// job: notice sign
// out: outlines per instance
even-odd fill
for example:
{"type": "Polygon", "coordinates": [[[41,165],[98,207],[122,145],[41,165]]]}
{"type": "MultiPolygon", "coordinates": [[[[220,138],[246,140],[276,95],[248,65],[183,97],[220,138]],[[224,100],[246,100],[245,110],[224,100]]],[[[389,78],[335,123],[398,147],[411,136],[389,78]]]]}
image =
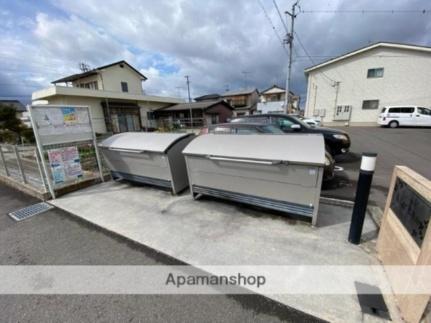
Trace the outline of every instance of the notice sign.
{"type": "Polygon", "coordinates": [[[39,105],[37,106],[32,106],[30,110],[33,124],[41,145],[48,145],[70,143],[82,141],[94,140],[94,136],[90,118],[89,107],[73,106],[61,106],[39,105]]]}
{"type": "Polygon", "coordinates": [[[60,148],[48,150],[48,156],[53,179],[54,184],[58,184],[77,179],[83,177],[79,154],[78,150],[76,146],[72,146],[70,147],[60,148]]]}
{"type": "Polygon", "coordinates": [[[76,109],[73,107],[64,107],[62,108],[61,108],[63,116],[63,121],[65,125],[72,125],[76,124],[78,120],[76,112],[76,109]]]}

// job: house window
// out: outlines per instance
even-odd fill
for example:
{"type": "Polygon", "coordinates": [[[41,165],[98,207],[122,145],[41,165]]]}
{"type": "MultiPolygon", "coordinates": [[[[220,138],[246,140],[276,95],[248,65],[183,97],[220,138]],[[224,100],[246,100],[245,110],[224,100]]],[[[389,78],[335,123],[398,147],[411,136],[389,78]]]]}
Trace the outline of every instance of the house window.
{"type": "Polygon", "coordinates": [[[121,82],[121,86],[122,92],[128,92],[128,86],[127,82],[121,82]]]}
{"type": "Polygon", "coordinates": [[[379,100],[364,100],[362,104],[362,109],[378,109],[379,104],[379,100]]]}
{"type": "Polygon", "coordinates": [[[384,69],[385,68],[375,68],[371,69],[368,69],[367,76],[367,78],[379,78],[383,77],[384,69]]]}

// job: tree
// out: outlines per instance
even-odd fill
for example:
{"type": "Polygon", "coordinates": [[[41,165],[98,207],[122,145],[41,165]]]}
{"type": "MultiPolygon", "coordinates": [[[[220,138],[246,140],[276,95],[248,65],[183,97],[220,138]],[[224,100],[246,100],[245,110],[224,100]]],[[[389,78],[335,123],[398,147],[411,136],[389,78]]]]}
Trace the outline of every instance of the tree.
{"type": "Polygon", "coordinates": [[[15,143],[20,140],[21,133],[25,128],[20,119],[16,117],[16,112],[15,108],[9,105],[0,105],[0,141],[6,142],[15,143]]]}

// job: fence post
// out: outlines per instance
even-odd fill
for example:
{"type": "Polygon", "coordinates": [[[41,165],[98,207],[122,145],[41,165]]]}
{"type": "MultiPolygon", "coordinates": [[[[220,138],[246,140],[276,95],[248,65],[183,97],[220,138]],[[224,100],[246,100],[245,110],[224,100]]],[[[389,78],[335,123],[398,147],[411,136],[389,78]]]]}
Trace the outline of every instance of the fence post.
{"type": "Polygon", "coordinates": [[[36,146],[34,150],[34,151],[36,159],[39,172],[40,176],[41,176],[42,184],[44,188],[45,192],[46,192],[48,188],[48,184],[46,182],[45,178],[41,165],[41,163],[39,155],[39,151],[36,146]]]}
{"type": "Polygon", "coordinates": [[[8,178],[10,176],[9,173],[6,163],[5,158],[3,152],[3,147],[4,146],[0,145],[0,153],[3,165],[4,165],[5,173],[8,178]]]}
{"type": "Polygon", "coordinates": [[[22,166],[21,160],[20,158],[18,149],[16,145],[13,145],[14,149],[17,160],[17,164],[19,169],[19,171],[21,175],[23,183],[27,183],[27,182],[23,167],[22,166]]]}

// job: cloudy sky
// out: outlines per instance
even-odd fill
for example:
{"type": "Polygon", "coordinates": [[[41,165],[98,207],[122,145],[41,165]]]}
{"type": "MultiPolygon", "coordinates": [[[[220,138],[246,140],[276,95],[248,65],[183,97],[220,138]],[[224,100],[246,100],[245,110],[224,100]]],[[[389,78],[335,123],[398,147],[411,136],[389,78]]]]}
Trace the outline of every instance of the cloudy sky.
{"type": "MultiPolygon", "coordinates": [[[[263,89],[275,83],[284,85],[287,55],[276,33],[283,37],[283,26],[272,0],[131,0],[125,1],[103,0],[62,0],[44,1],[22,0],[0,0],[0,97],[14,97],[26,101],[32,91],[48,86],[51,81],[70,74],[79,72],[78,63],[85,62],[93,67],[124,59],[141,71],[149,79],[143,84],[145,93],[186,97],[185,75],[190,75],[192,96],[251,86],[263,89]]],[[[296,21],[296,35],[294,55],[292,89],[306,99],[306,82],[303,72],[304,67],[376,41],[403,42],[431,46],[431,6],[429,1],[423,0],[370,0],[348,1],[301,0],[301,10],[296,21]],[[425,9],[425,13],[418,12],[425,9]]],[[[276,0],[282,13],[292,6],[293,0],[276,0]]]]}

